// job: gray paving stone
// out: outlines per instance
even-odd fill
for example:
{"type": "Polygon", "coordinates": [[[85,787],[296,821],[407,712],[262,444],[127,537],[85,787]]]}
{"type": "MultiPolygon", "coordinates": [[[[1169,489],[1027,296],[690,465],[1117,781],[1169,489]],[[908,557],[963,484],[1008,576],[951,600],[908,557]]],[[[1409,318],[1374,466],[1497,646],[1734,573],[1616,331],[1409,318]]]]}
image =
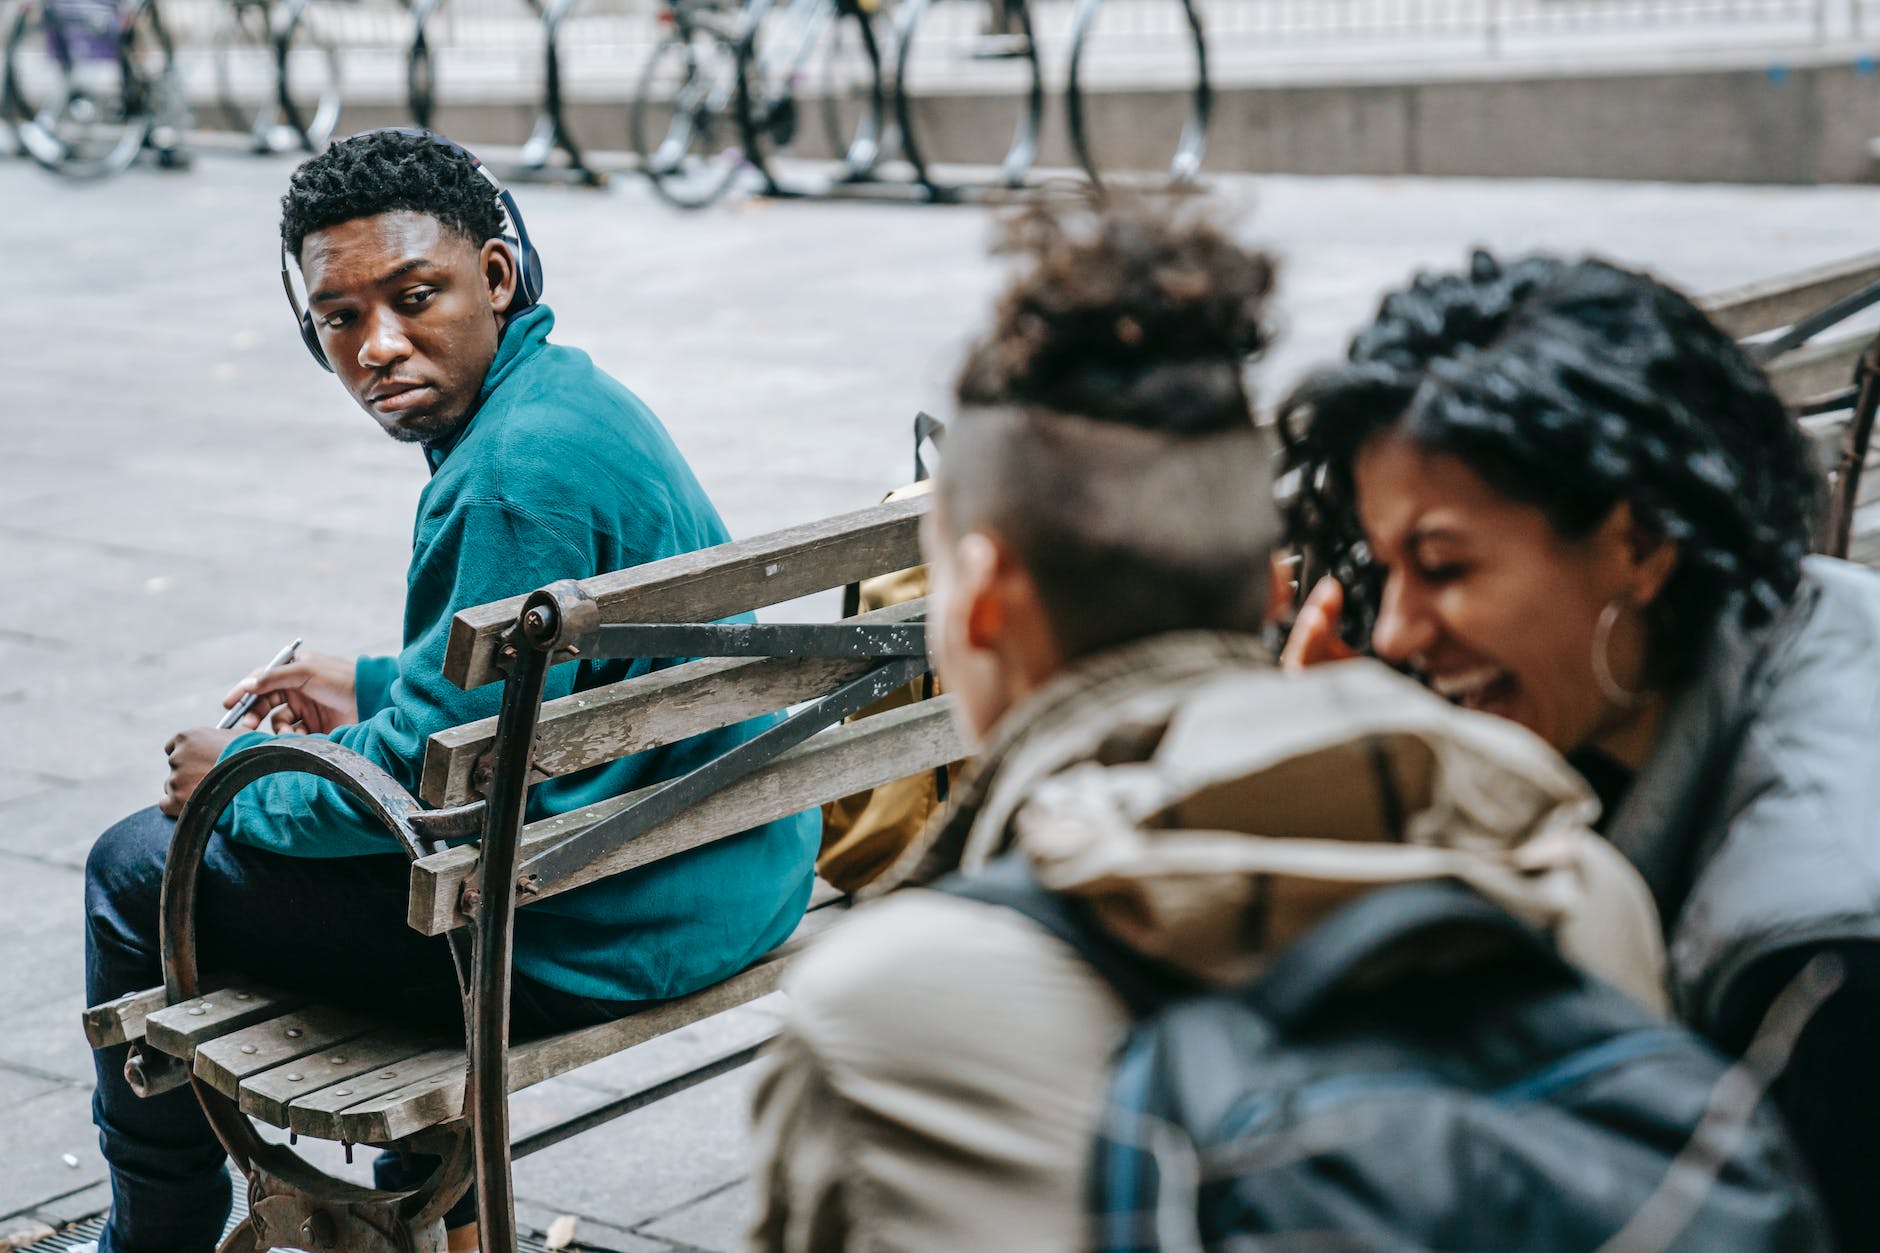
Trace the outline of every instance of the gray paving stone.
{"type": "Polygon", "coordinates": [[[674,1253],[676,1246],[667,1241],[631,1232],[566,1210],[519,1200],[517,1206],[518,1223],[525,1231],[546,1232],[552,1223],[566,1215],[576,1218],[574,1241],[579,1248],[605,1250],[609,1253],[674,1253]]]}
{"type": "MultiPolygon", "coordinates": [[[[81,1028],[81,1015],[85,1006],[82,982],[72,982],[56,999],[33,1005],[9,1006],[5,1034],[0,1036],[0,1063],[59,1077],[74,1084],[90,1087],[94,1074],[92,1055],[81,1028]]],[[[82,933],[74,941],[82,963],[82,933]]],[[[75,933],[79,925],[75,919],[73,925],[75,933]]]]}
{"type": "Polygon", "coordinates": [[[744,1131],[749,1099],[748,1069],[711,1082],[637,1112],[605,1127],[515,1164],[517,1194],[540,1206],[549,1204],[630,1230],[680,1204],[740,1178],[746,1170],[744,1131]]]}
{"type": "Polygon", "coordinates": [[[89,1114],[89,1093],[67,1086],[7,1108],[0,1118],[0,1214],[9,1214],[95,1184],[106,1174],[89,1114]]]}
{"type": "Polygon", "coordinates": [[[7,970],[6,997],[14,1006],[29,1007],[55,1000],[71,989],[83,986],[82,933],[73,942],[82,918],[82,874],[71,868],[0,852],[0,893],[7,903],[0,911],[0,970],[7,970]]]}
{"type": "Polygon", "coordinates": [[[147,766],[81,783],[56,785],[16,800],[0,802],[0,850],[51,862],[81,870],[93,840],[114,822],[155,802],[162,782],[162,763],[155,747],[145,754],[147,766]]]}
{"type": "Polygon", "coordinates": [[[8,1118],[10,1109],[28,1100],[56,1089],[71,1086],[38,1073],[29,1073],[9,1066],[0,1059],[0,1119],[8,1118]]]}
{"type": "Polygon", "coordinates": [[[640,1230],[693,1248],[710,1250],[714,1253],[733,1253],[744,1248],[754,1212],[754,1205],[747,1181],[741,1180],[718,1191],[702,1197],[671,1213],[644,1225],[640,1230]]]}

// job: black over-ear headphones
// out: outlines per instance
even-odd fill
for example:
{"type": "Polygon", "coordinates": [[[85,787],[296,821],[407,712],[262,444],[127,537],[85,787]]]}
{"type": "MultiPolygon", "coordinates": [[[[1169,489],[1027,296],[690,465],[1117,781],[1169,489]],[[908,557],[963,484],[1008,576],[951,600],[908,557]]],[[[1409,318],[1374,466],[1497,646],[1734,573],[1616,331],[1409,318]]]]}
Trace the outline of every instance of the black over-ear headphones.
{"type": "MultiPolygon", "coordinates": [[[[462,155],[491,185],[505,215],[505,231],[500,237],[516,262],[517,288],[507,311],[511,316],[539,303],[543,288],[543,268],[514,199],[499,179],[472,153],[447,137],[413,127],[387,127],[360,133],[343,142],[378,133],[395,133],[427,138],[449,150],[462,155]]],[[[283,239],[281,249],[281,278],[289,301],[298,321],[301,337],[308,350],[321,367],[331,372],[333,368],[321,346],[312,315],[296,290],[291,272],[299,267],[297,259],[290,255],[283,239]]]]}

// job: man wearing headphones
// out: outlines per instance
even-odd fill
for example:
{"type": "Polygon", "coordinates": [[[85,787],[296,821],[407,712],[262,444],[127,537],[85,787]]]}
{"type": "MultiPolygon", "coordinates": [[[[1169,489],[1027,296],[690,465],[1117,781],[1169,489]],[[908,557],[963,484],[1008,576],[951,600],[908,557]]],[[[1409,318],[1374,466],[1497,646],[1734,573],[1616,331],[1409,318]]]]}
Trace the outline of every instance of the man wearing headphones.
{"type": "MultiPolygon", "coordinates": [[[[166,747],[170,770],[161,804],[120,822],[99,838],[87,862],[87,996],[93,1005],[161,982],[157,897],[174,817],[214,762],[274,732],[321,735],[367,756],[415,792],[425,744],[431,733],[497,712],[498,684],[464,692],[441,677],[452,615],[559,579],[587,577],[726,541],[727,530],[662,426],[642,402],[576,350],[552,344],[540,264],[510,195],[461,147],[423,132],[388,129],[345,140],[298,168],[282,205],[283,274],[308,348],[391,438],[420,445],[433,475],[419,497],[399,654],[353,659],[312,653],[239,684],[224,703],[259,694],[243,728],[183,730],[166,747]]],[[[198,914],[204,965],[438,1025],[462,1021],[455,978],[445,944],[405,926],[407,862],[395,843],[334,787],[307,775],[273,774],[247,788],[223,817],[205,863],[198,914]]],[[[516,918],[513,1024],[518,1035],[599,1022],[724,979],[788,936],[806,907],[820,828],[814,811],[526,907],[516,918]]],[[[188,1089],[140,1100],[125,1083],[123,1047],[99,1051],[94,1116],[112,1176],[114,1207],[100,1247],[110,1253],[209,1253],[231,1205],[224,1156],[188,1089]]],[[[573,809],[691,769],[769,725],[759,720],[532,788],[529,818],[573,809]]],[[[644,662],[562,665],[549,671],[546,699],[610,682],[649,666],[644,662]]],[[[473,1207],[452,1212],[452,1249],[474,1247],[473,1207]]],[[[415,1186],[409,1162],[381,1161],[383,1186],[415,1186]]]]}

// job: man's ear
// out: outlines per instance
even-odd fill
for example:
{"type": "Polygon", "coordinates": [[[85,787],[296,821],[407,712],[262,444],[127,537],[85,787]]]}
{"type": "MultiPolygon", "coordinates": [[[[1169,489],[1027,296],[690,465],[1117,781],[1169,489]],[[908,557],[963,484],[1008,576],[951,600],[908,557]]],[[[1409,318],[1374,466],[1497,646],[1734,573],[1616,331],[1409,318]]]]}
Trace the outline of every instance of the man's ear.
{"type": "Polygon", "coordinates": [[[488,287],[492,311],[500,315],[507,312],[518,290],[518,270],[514,255],[504,240],[490,239],[483,244],[479,257],[481,269],[488,287]]]}

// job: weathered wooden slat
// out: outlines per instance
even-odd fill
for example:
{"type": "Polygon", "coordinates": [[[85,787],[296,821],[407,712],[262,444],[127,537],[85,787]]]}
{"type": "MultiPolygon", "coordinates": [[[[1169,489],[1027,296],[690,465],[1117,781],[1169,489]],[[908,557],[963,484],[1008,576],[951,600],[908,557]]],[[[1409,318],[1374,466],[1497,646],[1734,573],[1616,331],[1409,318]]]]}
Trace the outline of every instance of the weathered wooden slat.
{"type": "Polygon", "coordinates": [[[1871,331],[1814,342],[1783,356],[1767,366],[1767,373],[1779,397],[1791,407],[1802,407],[1815,400],[1844,391],[1853,383],[1855,367],[1861,354],[1874,337],[1871,331]]]}
{"type": "Polygon", "coordinates": [[[445,1074],[455,1074],[460,1087],[467,1072],[467,1055],[461,1045],[428,1050],[384,1065],[381,1070],[357,1076],[292,1100],[287,1107],[287,1127],[298,1134],[325,1140],[346,1140],[350,1138],[342,1122],[343,1111],[378,1100],[384,1095],[445,1074]]]}
{"type": "MultiPolygon", "coordinates": [[[[963,758],[967,752],[952,724],[949,697],[943,696],[875,715],[822,733],[589,865],[580,874],[557,882],[545,896],[640,866],[825,802],[963,758]]],[[[412,863],[408,921],[423,934],[440,935],[468,921],[458,910],[460,890],[475,872],[478,853],[474,846],[459,846],[412,863]]],[[[573,831],[616,813],[643,793],[635,792],[525,826],[520,850],[522,858],[573,831]]]]}
{"type": "MultiPolygon", "coordinates": [[[[604,687],[571,695],[543,704],[532,762],[538,777],[557,777],[735,723],[821,695],[866,672],[878,659],[800,658],[705,658],[604,687]]],[[[475,776],[479,760],[494,746],[495,717],[436,733],[427,745],[420,791],[425,802],[438,806],[458,805],[482,795],[475,776]]],[[[854,623],[876,625],[910,621],[923,613],[925,601],[913,601],[856,616],[854,623]]]]}
{"type": "Polygon", "coordinates": [[[100,1005],[86,1008],[82,1016],[84,1031],[91,1048],[99,1049],[144,1039],[147,1016],[163,1008],[169,1003],[166,989],[160,986],[139,992],[130,993],[100,1005]]]}
{"type": "MultiPolygon", "coordinates": [[[[242,1081],[239,1102],[243,1112],[309,1136],[338,1137],[340,1112],[397,1090],[456,1071],[461,1075],[467,1064],[462,1047],[395,1030],[382,1030],[349,1041],[341,1048],[287,1062],[242,1081]]],[[[824,881],[816,880],[805,921],[778,956],[797,951],[804,938],[827,928],[847,902],[846,895],[824,881]],[[832,917],[809,924],[809,916],[827,910],[832,917]]],[[[708,1016],[702,1001],[696,1007],[699,1017],[708,1016]]]]}
{"type": "MultiPolygon", "coordinates": [[[[918,564],[918,520],[929,508],[931,496],[923,494],[747,540],[738,541],[583,580],[581,586],[599,602],[604,622],[707,622],[918,564]]],[[[446,677],[463,688],[473,688],[499,678],[493,659],[498,635],[515,620],[527,597],[520,596],[462,611],[454,617],[443,668],[446,677]]]]}
{"type": "Polygon", "coordinates": [[[309,1006],[202,1043],[195,1051],[194,1074],[231,1099],[239,1100],[241,1081],[277,1065],[346,1043],[373,1030],[373,1021],[361,1015],[324,1006],[309,1006]]]}
{"type": "Polygon", "coordinates": [[[1745,338],[1790,325],[1801,318],[1880,279],[1880,251],[1807,270],[1763,280],[1711,294],[1697,302],[1716,323],[1734,337],[1745,338]]]}
{"type": "Polygon", "coordinates": [[[414,1074],[405,1065],[412,1059],[441,1050],[443,1041],[409,1032],[383,1029],[346,1041],[343,1046],[281,1062],[271,1068],[242,1079],[237,1102],[242,1111],[278,1127],[289,1127],[291,1103],[334,1089],[346,1090],[328,1093],[342,1105],[366,1096],[359,1088],[347,1086],[376,1079],[381,1085],[408,1083],[414,1074]]]}
{"type": "Polygon", "coordinates": [[[147,1015],[145,1039],[151,1047],[184,1061],[191,1061],[195,1050],[208,1041],[292,1011],[305,1003],[306,997],[237,984],[186,1002],[171,1005],[147,1015]]]}
{"type": "MultiPolygon", "coordinates": [[[[832,908],[809,913],[790,941],[739,974],[699,992],[616,1021],[511,1047],[507,1072],[508,1090],[514,1092],[773,992],[787,960],[813,939],[838,925],[846,911],[832,908]]],[[[463,1116],[467,1080],[459,1053],[457,1065],[408,1086],[351,1106],[339,1115],[340,1138],[363,1144],[384,1144],[463,1116]]]]}

